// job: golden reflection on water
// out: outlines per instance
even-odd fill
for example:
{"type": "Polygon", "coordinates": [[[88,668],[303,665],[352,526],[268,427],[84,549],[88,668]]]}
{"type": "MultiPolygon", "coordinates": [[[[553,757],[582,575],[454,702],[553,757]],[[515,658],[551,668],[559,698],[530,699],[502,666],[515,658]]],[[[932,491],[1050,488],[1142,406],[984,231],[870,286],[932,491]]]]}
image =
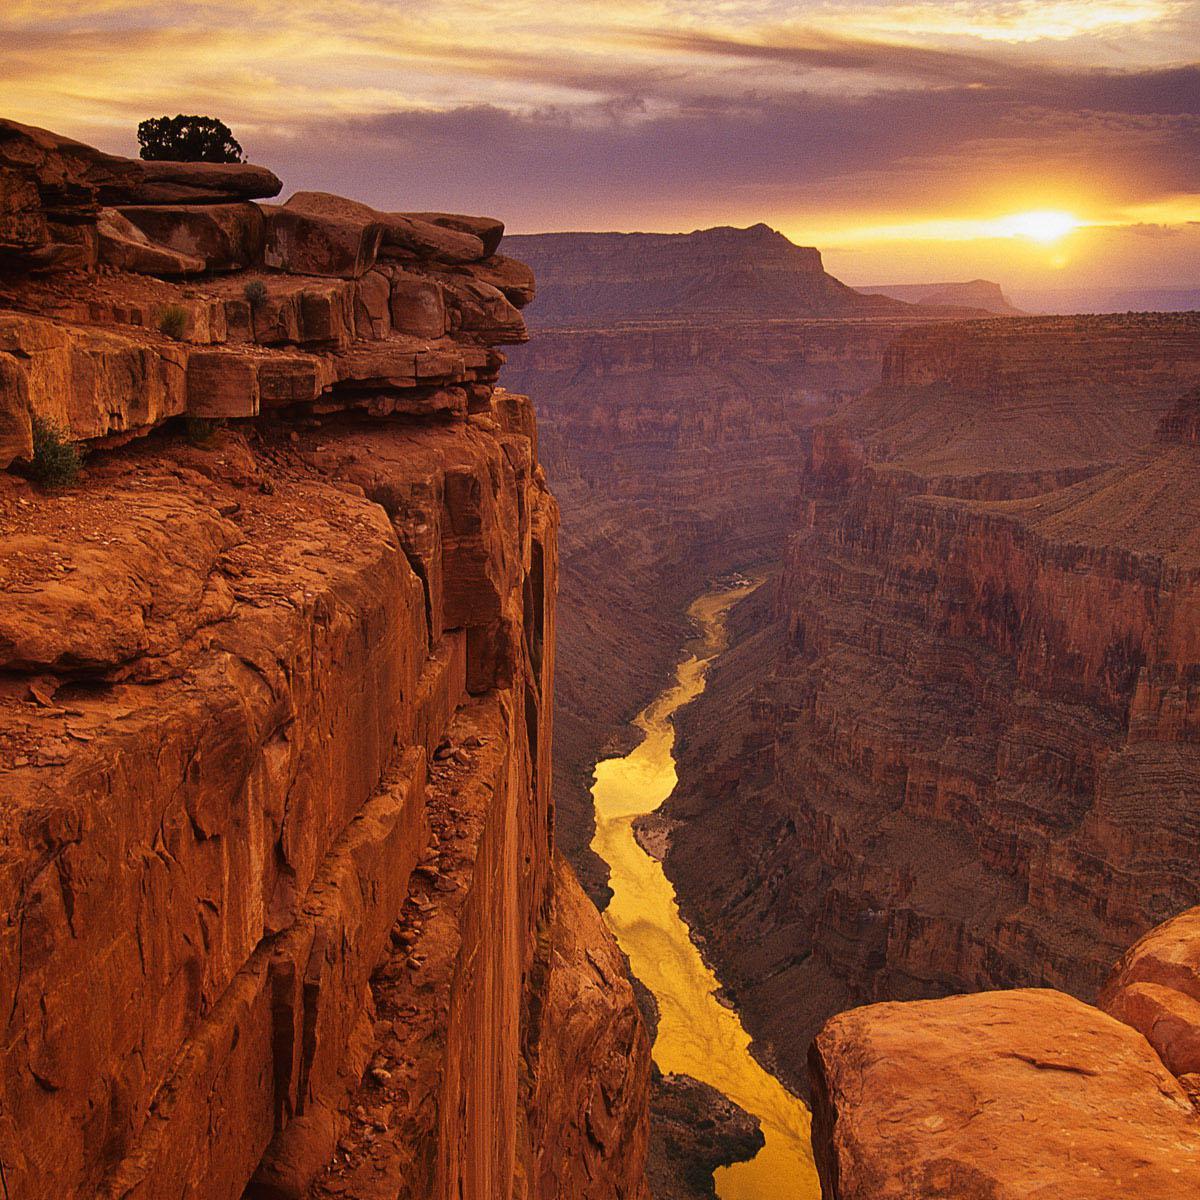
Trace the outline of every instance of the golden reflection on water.
{"type": "Polygon", "coordinates": [[[720,1200],[813,1200],[821,1194],[811,1153],[810,1118],[807,1107],[755,1061],[738,1015],[715,999],[716,978],[705,965],[678,911],[674,890],[658,862],[643,851],[632,834],[632,818],[659,808],[677,784],[672,715],[704,690],[707,667],[726,644],[725,618],[730,607],[758,584],[748,583],[701,597],[689,610],[701,629],[698,651],[679,665],[675,681],[634,720],[646,736],[629,755],[597,763],[592,791],[597,814],[593,849],[610,865],[613,897],[605,915],[635,973],[655,995],[661,1014],[653,1055],[663,1073],[683,1072],[711,1085],[761,1120],[766,1145],[752,1161],[717,1170],[715,1178],[720,1200]]]}

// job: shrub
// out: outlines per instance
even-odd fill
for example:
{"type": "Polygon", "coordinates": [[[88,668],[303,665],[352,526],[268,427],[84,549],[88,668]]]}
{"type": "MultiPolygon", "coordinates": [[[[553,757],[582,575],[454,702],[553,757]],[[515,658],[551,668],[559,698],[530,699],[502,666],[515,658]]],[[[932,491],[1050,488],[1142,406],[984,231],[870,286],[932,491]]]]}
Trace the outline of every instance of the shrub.
{"type": "Polygon", "coordinates": [[[32,417],[32,432],[33,454],[28,473],[36,482],[46,488],[65,488],[74,482],[82,465],[84,454],[78,445],[70,441],[60,427],[35,413],[32,417]]]}
{"type": "Polygon", "coordinates": [[[268,291],[265,283],[261,280],[256,279],[248,282],[244,289],[244,295],[253,310],[258,310],[266,301],[268,297],[268,291]]]}
{"type": "Polygon", "coordinates": [[[179,305],[172,304],[165,307],[160,313],[158,326],[161,333],[177,340],[183,337],[187,326],[188,314],[186,309],[179,305]]]}
{"type": "Polygon", "coordinates": [[[137,136],[141,147],[140,155],[143,160],[168,161],[234,163],[243,161],[242,148],[227,125],[217,119],[206,116],[178,114],[173,118],[166,116],[144,120],[139,124],[137,136]]]}
{"type": "Polygon", "coordinates": [[[188,416],[186,420],[186,435],[188,440],[192,445],[200,447],[208,445],[219,430],[224,428],[226,424],[225,420],[221,418],[211,418],[188,416]]]}

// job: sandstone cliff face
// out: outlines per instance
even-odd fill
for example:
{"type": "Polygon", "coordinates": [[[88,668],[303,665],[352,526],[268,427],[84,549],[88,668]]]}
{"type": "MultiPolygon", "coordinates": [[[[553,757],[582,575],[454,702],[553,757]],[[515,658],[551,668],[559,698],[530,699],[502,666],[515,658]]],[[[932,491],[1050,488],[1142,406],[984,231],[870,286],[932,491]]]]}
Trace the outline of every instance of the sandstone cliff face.
{"type": "Polygon", "coordinates": [[[540,467],[530,401],[496,388],[500,343],[525,337],[518,310],[533,288],[527,269],[495,253],[503,226],[486,218],[376,212],[337,198],[302,194],[278,209],[247,201],[279,189],[262,170],[126,163],[44,133],[7,125],[0,130],[0,459],[0,662],[0,1005],[0,1160],[11,1200],[70,1197],[542,1197],[567,1178],[580,1197],[643,1199],[649,1050],[615,947],[552,850],[551,764],[558,514],[540,467]],[[44,426],[92,453],[75,485],[49,493],[22,478],[44,426]]]}
{"type": "Polygon", "coordinates": [[[1073,1200],[1104,1200],[1117,1195],[1176,1200],[1200,1189],[1200,1118],[1186,1092],[1140,1033],[1094,1008],[1052,990],[1020,989],[901,1004],[880,1004],[842,1014],[826,1024],[813,1045],[814,1142],[825,1200],[1002,1200],[1044,1195],[1073,1200]]]}
{"type": "Polygon", "coordinates": [[[1200,1189],[1200,1055],[1200,908],[1194,908],[1146,934],[1123,958],[1102,991],[1099,1010],[1050,989],[1021,989],[920,1002],[879,1004],[835,1016],[819,1033],[808,1053],[814,1100],[814,1144],[825,1200],[870,1200],[917,1195],[935,1200],[1050,1195],[1088,1200],[1121,1194],[1175,1199],[1200,1189]]]}
{"type": "Polygon", "coordinates": [[[886,355],[882,385],[813,430],[797,530],[776,588],[733,624],[739,635],[684,721],[681,785],[668,809],[679,821],[666,866],[765,1056],[803,1087],[802,1046],[830,1014],[854,1004],[1000,986],[1049,985],[1092,998],[1121,950],[1148,928],[1200,899],[1194,796],[1200,781],[1194,702],[1197,559],[1194,520],[1198,473],[1185,412],[1171,404],[1200,374],[1196,318],[1180,317],[995,322],[922,328],[900,338],[886,355]]]}

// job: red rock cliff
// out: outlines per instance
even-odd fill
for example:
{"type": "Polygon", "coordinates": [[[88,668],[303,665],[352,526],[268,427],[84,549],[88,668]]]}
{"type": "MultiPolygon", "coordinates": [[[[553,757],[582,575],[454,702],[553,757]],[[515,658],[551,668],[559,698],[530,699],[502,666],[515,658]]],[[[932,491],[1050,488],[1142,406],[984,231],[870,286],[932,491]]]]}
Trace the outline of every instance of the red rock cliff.
{"type": "Polygon", "coordinates": [[[334,197],[302,193],[280,208],[251,202],[280,188],[261,168],[126,163],[40,131],[0,124],[0,459],[11,469],[0,477],[0,1010],[0,1161],[11,1200],[74,1197],[399,1197],[643,1199],[649,1063],[646,1040],[617,949],[552,849],[551,756],[558,514],[539,464],[530,401],[496,388],[501,343],[525,337],[518,308],[533,294],[528,269],[496,253],[503,226],[483,218],[377,212],[334,197]],[[91,452],[81,476],[50,492],[25,479],[72,443],[91,452]]]}

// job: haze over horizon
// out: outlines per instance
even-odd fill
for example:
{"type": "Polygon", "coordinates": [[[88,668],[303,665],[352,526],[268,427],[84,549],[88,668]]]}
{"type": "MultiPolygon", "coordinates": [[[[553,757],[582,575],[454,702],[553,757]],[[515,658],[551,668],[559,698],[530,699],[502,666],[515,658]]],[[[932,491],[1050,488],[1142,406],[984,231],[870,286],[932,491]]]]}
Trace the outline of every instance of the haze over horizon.
{"type": "Polygon", "coordinates": [[[685,0],[602,0],[582,13],[572,6],[471,0],[349,0],[333,5],[281,5],[272,0],[193,0],[164,9],[145,0],[64,1],[53,7],[19,1],[0,15],[6,66],[0,97],[6,115],[132,154],[138,120],[163,113],[207,112],[230,123],[251,159],[276,169],[289,191],[307,188],[348,192],[378,206],[417,209],[488,207],[516,233],[590,229],[668,231],[767,222],[797,242],[821,247],[829,270],[852,285],[995,278],[1020,301],[1057,290],[1186,289],[1200,283],[1200,5],[1190,0],[957,0],[953,3],[741,0],[706,6],[685,0]]]}

